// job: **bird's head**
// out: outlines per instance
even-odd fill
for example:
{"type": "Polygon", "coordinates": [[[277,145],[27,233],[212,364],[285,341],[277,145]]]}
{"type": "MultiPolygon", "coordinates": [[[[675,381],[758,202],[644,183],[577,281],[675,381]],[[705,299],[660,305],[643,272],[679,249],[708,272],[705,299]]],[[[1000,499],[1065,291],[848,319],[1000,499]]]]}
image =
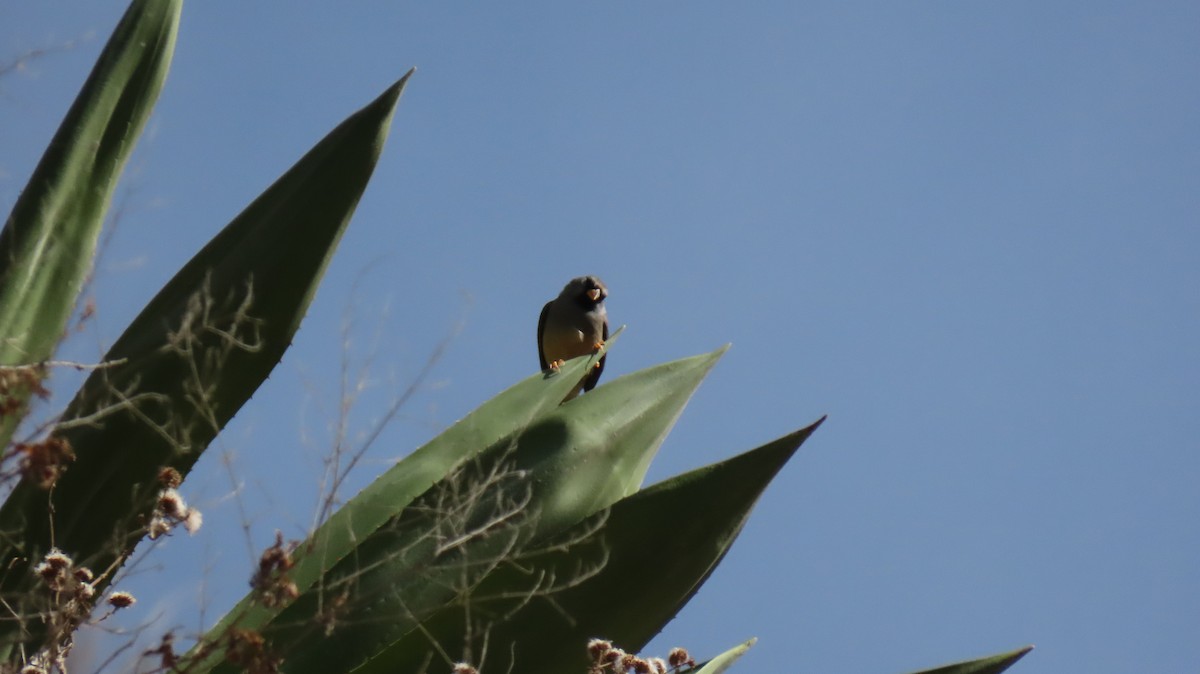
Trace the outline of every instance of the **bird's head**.
{"type": "Polygon", "coordinates": [[[601,304],[608,295],[606,286],[595,276],[583,276],[572,279],[564,288],[560,296],[571,298],[585,308],[590,309],[601,304]]]}

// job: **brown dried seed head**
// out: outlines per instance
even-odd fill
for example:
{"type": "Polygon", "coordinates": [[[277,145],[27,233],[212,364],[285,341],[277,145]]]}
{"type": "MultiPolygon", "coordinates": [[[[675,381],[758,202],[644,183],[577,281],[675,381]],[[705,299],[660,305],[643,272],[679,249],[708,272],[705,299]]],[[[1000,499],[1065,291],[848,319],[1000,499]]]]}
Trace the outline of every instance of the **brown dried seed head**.
{"type": "Polygon", "coordinates": [[[61,551],[53,547],[44,559],[44,563],[50,567],[56,569],[67,569],[73,565],[71,558],[61,551]]]}
{"type": "Polygon", "coordinates": [[[75,455],[69,443],[62,438],[50,437],[39,442],[31,443],[17,443],[14,447],[13,453],[20,457],[19,468],[22,478],[42,489],[49,489],[66,470],[69,464],[74,461],[75,455]]]}
{"type": "Polygon", "coordinates": [[[681,647],[675,647],[669,652],[668,659],[672,668],[679,668],[685,666],[691,666],[695,664],[687,650],[681,647]]]}
{"type": "Polygon", "coordinates": [[[158,476],[159,483],[165,488],[172,489],[179,487],[182,481],[182,477],[178,470],[172,467],[167,466],[160,469],[158,476]]]}
{"type": "Polygon", "coordinates": [[[136,604],[136,599],[131,593],[123,591],[115,591],[107,598],[107,603],[115,608],[126,608],[136,604]]]}
{"type": "Polygon", "coordinates": [[[177,520],[181,520],[186,517],[187,509],[186,504],[178,492],[174,488],[163,489],[158,498],[157,510],[167,516],[177,520]]]}
{"type": "Polygon", "coordinates": [[[589,641],[587,645],[588,652],[592,659],[597,661],[601,659],[606,652],[610,651],[613,647],[611,641],[595,638],[589,641]]]}

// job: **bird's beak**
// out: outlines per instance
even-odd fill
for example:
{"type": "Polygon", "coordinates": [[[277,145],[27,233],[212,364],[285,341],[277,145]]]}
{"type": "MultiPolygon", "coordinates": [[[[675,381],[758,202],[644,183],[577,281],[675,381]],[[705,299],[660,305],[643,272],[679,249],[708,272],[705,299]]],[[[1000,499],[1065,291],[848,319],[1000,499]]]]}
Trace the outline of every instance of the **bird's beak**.
{"type": "Polygon", "coordinates": [[[587,291],[586,295],[593,301],[598,301],[601,297],[601,290],[598,288],[594,288],[587,291]]]}

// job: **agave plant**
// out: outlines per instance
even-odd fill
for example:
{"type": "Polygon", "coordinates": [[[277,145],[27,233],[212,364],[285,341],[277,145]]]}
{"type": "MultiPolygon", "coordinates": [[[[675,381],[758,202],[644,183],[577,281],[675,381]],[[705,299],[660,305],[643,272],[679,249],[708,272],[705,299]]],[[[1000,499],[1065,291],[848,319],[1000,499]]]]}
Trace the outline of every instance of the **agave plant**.
{"type": "MultiPolygon", "coordinates": [[[[279,540],[264,553],[249,594],[185,653],[158,648],[162,669],[181,672],[500,672],[724,671],[751,646],[748,641],[699,664],[680,651],[661,661],[633,656],[683,607],[723,558],[762,491],[822,420],[730,459],[642,489],[649,462],[699,384],[725,348],[622,376],[575,400],[563,402],[605,350],[516,383],[393,466],[297,545],[279,540]]],[[[182,0],[133,0],[0,233],[0,437],[4,444],[4,474],[19,479],[0,510],[0,596],[9,619],[0,621],[0,672],[61,670],[74,632],[104,600],[116,608],[128,602],[111,583],[139,540],[196,523],[175,490],[208,445],[262,383],[290,343],[324,270],[370,178],[410,72],[328,134],[187,263],[130,324],[56,420],[19,441],[12,439],[43,383],[77,300],[117,178],[158,96],[171,60],[182,0]]],[[[1003,671],[1029,649],[929,670],[954,673],[1003,671]]],[[[603,349],[617,346],[618,330],[603,349]]]]}

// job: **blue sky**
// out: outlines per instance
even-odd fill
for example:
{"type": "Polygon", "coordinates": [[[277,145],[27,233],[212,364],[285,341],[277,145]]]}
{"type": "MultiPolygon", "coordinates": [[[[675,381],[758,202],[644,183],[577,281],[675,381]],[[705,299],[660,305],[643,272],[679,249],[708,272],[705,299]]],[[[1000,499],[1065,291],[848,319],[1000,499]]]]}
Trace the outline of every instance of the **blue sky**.
{"type": "MultiPolygon", "coordinates": [[[[733,343],[694,399],[651,467],[650,482],[729,456],[830,414],[821,428],[772,484],[727,560],[649,651],[684,645],[703,657],[758,635],[739,671],[899,673],[1036,643],[1016,673],[1197,671],[1200,614],[1200,282],[1200,4],[1185,2],[527,3],[523,5],[299,1],[187,3],[172,73],[117,199],[123,210],[90,288],[99,314],[66,348],[66,356],[93,361],[177,268],[330,128],[416,65],[382,160],[292,350],[183,487],[207,517],[200,535],[172,539],[141,563],[139,621],[158,615],[187,630],[213,620],[245,591],[254,550],[270,544],[274,529],[299,539],[311,523],[338,402],[342,357],[370,375],[349,419],[351,433],[363,433],[449,336],[446,355],[352,480],[347,496],[412,448],[536,367],[534,332],[539,308],[572,276],[593,272],[609,283],[611,320],[630,327],[609,359],[606,378],[733,343]],[[240,515],[222,455],[245,485],[240,515]]],[[[125,4],[46,0],[0,7],[0,63],[33,49],[61,46],[0,80],[0,204],[10,208],[125,4]]],[[[54,386],[65,397],[74,384],[64,373],[54,386]]]]}

